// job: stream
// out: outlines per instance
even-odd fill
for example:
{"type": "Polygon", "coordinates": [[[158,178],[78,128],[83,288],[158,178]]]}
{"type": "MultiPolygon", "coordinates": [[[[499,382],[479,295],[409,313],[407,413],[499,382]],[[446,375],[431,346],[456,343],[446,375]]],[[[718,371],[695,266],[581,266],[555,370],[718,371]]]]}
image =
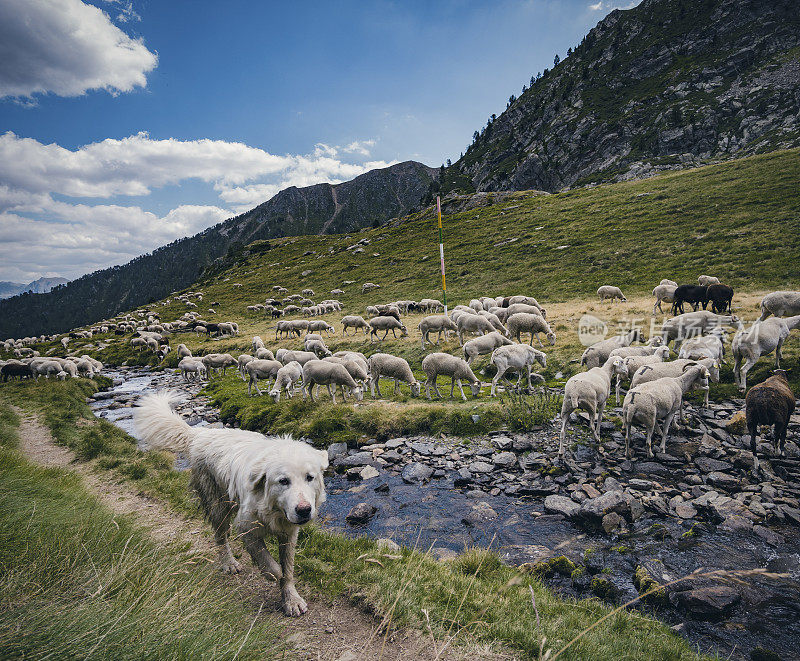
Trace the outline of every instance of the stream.
{"type": "MultiPolygon", "coordinates": [[[[737,582],[692,577],[660,604],[635,605],[679,631],[696,650],[734,659],[750,659],[752,650],[769,651],[777,655],[756,657],[764,659],[799,659],[800,655],[800,527],[787,522],[741,528],[699,521],[690,526],[676,516],[659,516],[648,509],[612,536],[544,508],[545,489],[536,494],[509,488],[494,488],[487,482],[464,483],[455,470],[435,470],[430,480],[408,480],[406,460],[372,463],[378,475],[362,480],[360,463],[346,464],[339,458],[338,470],[325,476],[329,497],[321,512],[321,526],[348,536],[367,535],[428,551],[443,560],[470,546],[489,547],[510,564],[534,563],[563,555],[584,569],[571,576],[559,566],[544,577],[547,584],[562,596],[580,598],[598,595],[613,603],[624,603],[638,595],[632,576],[641,565],[662,584],[700,569],[765,570],[768,574],[747,575],[737,582]],[[361,502],[378,510],[359,524],[347,522],[348,513],[361,502]]],[[[143,393],[168,388],[177,394],[178,410],[191,424],[221,426],[217,412],[201,394],[201,383],[185,382],[176,374],[131,368],[103,371],[116,385],[89,404],[96,415],[109,420],[133,436],[131,407],[143,393]]],[[[445,460],[444,453],[459,451],[458,439],[447,439],[447,447],[438,452],[437,439],[399,439],[371,446],[378,453],[395,450],[419,461],[426,452],[445,460]]],[[[178,456],[175,469],[186,470],[186,460],[178,456]]],[[[491,452],[475,450],[476,458],[488,458],[491,452]]]]}

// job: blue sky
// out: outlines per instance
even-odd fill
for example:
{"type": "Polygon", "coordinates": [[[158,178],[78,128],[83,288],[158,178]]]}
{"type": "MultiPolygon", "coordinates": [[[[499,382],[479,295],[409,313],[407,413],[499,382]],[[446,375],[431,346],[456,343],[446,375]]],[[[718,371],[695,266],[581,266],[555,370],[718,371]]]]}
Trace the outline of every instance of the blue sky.
{"type": "Polygon", "coordinates": [[[71,277],[126,260],[176,238],[195,232],[264,201],[284,186],[343,181],[371,168],[413,158],[434,166],[457,157],[489,115],[504,110],[508,97],[579,39],[616,4],[591,0],[540,0],[496,2],[223,2],[147,0],[0,0],[0,279],[26,281],[45,274],[71,277]]]}

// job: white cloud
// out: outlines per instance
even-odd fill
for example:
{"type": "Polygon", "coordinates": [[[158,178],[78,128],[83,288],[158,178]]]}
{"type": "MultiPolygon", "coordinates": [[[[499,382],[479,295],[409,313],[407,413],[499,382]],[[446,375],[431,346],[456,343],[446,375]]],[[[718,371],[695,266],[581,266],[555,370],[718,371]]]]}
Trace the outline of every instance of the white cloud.
{"type": "MultiPolygon", "coordinates": [[[[1,0],[0,5],[0,97],[29,98],[36,94],[53,93],[64,97],[80,96],[93,89],[103,89],[115,94],[147,86],[146,75],[157,66],[158,56],[148,50],[141,39],[133,39],[112,23],[108,15],[100,9],[77,0],[1,0]]],[[[129,3],[121,2],[119,20],[130,20],[136,15],[129,3]]]]}
{"type": "Polygon", "coordinates": [[[589,9],[592,11],[597,11],[602,9],[603,7],[603,3],[602,1],[594,4],[589,4],[589,9]]]}
{"type": "Polygon", "coordinates": [[[376,141],[374,140],[367,140],[363,141],[354,141],[341,148],[346,153],[356,153],[367,157],[370,153],[370,149],[375,145],[376,141]]]}

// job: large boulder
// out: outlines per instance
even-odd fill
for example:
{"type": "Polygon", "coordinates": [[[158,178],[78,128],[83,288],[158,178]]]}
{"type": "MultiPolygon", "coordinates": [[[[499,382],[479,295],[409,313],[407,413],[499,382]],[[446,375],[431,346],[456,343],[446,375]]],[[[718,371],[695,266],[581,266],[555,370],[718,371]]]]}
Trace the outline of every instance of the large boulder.
{"type": "Polygon", "coordinates": [[[425,464],[413,462],[404,467],[401,474],[402,479],[406,482],[411,484],[424,481],[430,478],[433,473],[433,468],[425,464]]]}
{"type": "Polygon", "coordinates": [[[544,507],[546,512],[557,514],[561,514],[567,518],[571,518],[577,514],[581,507],[578,503],[567,497],[559,495],[548,495],[544,501],[544,507]]]}

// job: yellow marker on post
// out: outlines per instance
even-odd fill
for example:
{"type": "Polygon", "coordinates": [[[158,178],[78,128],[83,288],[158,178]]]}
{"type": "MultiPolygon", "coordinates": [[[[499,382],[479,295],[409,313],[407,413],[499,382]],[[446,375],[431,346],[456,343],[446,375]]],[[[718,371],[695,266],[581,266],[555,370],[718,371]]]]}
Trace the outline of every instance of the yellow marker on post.
{"type": "Polygon", "coordinates": [[[440,260],[442,279],[443,294],[444,314],[447,315],[448,313],[446,291],[445,266],[444,257],[442,231],[442,222],[440,196],[437,196],[436,203],[437,209],[439,238],[440,256],[440,260]]]}

